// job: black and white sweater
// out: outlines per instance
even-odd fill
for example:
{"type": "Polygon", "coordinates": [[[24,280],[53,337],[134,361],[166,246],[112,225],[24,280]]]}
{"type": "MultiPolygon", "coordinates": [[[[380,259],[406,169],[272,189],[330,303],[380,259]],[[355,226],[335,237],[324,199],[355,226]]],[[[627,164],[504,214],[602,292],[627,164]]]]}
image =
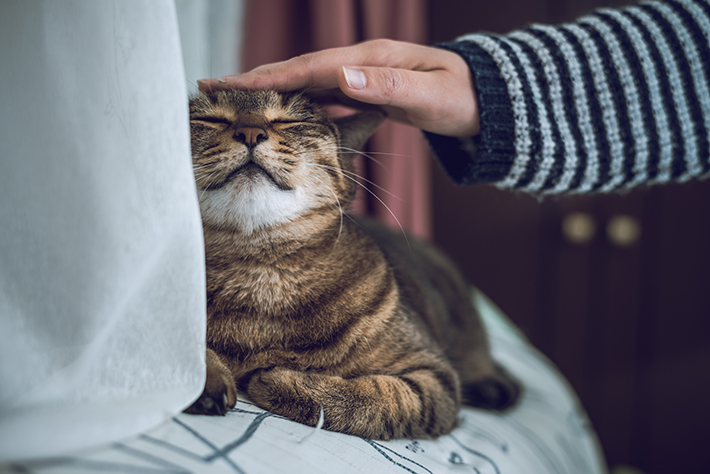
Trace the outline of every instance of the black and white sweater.
{"type": "Polygon", "coordinates": [[[501,188],[522,190],[536,193],[599,192],[630,188],[643,184],[685,180],[710,175],[710,0],[661,0],[644,2],[619,10],[600,10],[573,23],[554,27],[534,25],[507,35],[472,34],[439,46],[461,54],[470,64],[480,112],[481,134],[471,139],[459,139],[428,134],[431,145],[452,179],[461,184],[492,183],[501,188]]]}

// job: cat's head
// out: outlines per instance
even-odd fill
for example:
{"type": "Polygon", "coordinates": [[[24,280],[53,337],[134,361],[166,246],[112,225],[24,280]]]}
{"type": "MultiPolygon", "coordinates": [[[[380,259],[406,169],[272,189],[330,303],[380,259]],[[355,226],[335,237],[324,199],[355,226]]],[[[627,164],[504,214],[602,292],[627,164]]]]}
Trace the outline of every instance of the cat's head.
{"type": "Polygon", "coordinates": [[[378,112],[365,112],[333,120],[307,98],[297,94],[282,94],[271,91],[222,91],[207,95],[201,94],[190,99],[190,122],[193,165],[203,219],[206,224],[223,228],[233,228],[247,233],[291,222],[312,213],[340,213],[353,198],[355,187],[352,165],[353,158],[384,117],[378,112]]]}

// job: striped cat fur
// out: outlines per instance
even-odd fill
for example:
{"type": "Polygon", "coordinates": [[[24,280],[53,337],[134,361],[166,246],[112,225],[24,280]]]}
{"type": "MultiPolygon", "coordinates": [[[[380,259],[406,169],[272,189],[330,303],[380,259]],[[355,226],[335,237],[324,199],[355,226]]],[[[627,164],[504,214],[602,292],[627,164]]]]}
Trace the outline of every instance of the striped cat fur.
{"type": "Polygon", "coordinates": [[[207,277],[207,378],[204,393],[187,411],[191,413],[223,414],[236,404],[237,386],[256,405],[298,422],[316,426],[323,411],[323,428],[373,439],[437,437],[455,428],[460,401],[499,411],[513,405],[521,389],[515,380],[491,358],[484,328],[470,301],[469,289],[451,263],[429,246],[403,237],[365,221],[352,219],[345,212],[357,189],[352,159],[383,118],[379,112],[364,112],[333,121],[303,96],[264,92],[231,91],[197,96],[190,101],[192,150],[205,237],[207,277]]]}

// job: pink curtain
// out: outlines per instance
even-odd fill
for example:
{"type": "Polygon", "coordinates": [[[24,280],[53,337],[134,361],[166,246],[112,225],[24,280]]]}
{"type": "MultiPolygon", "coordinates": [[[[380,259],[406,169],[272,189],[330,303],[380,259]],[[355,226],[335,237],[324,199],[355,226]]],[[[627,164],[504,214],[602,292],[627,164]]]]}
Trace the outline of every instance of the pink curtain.
{"type": "MultiPolygon", "coordinates": [[[[427,43],[425,18],[426,0],[247,0],[246,27],[243,56],[243,70],[248,70],[259,65],[282,60],[311,51],[349,45],[369,39],[386,38],[421,43],[427,43]]],[[[354,212],[367,213],[398,229],[397,220],[408,234],[426,238],[431,238],[431,213],[429,168],[431,160],[424,138],[419,130],[387,121],[370,140],[371,159],[361,160],[358,165],[358,172],[387,191],[369,187],[373,194],[361,192],[354,205],[354,212]]]]}

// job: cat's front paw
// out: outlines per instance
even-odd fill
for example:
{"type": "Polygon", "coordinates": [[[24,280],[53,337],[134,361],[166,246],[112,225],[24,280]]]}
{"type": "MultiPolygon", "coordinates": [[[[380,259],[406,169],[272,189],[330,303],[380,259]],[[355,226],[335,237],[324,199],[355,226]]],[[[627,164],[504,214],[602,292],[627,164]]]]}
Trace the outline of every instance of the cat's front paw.
{"type": "Polygon", "coordinates": [[[316,376],[309,376],[300,372],[280,367],[256,370],[249,380],[247,388],[248,398],[257,405],[271,412],[309,426],[316,426],[319,420],[321,406],[315,402],[316,394],[323,391],[313,387],[318,385],[316,376]]]}
{"type": "Polygon", "coordinates": [[[220,361],[218,356],[208,348],[206,358],[207,371],[205,387],[201,395],[191,406],[184,410],[185,413],[206,415],[223,416],[232,409],[236,405],[237,397],[237,392],[235,382],[231,373],[227,367],[220,361]]]}

